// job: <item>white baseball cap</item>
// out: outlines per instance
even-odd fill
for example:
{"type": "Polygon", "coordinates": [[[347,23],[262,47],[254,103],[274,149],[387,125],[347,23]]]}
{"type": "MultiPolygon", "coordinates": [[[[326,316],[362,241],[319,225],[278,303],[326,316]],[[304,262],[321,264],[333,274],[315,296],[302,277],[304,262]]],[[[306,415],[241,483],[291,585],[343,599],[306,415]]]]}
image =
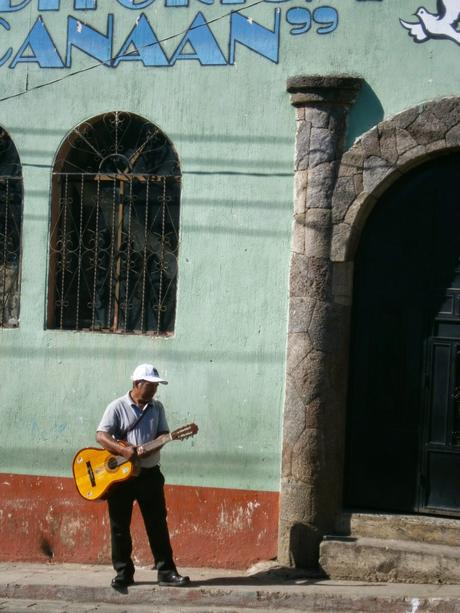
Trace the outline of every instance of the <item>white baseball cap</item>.
{"type": "Polygon", "coordinates": [[[137,366],[131,376],[131,381],[138,381],[143,380],[154,383],[168,384],[168,381],[161,378],[157,369],[153,365],[149,364],[142,364],[137,366]]]}

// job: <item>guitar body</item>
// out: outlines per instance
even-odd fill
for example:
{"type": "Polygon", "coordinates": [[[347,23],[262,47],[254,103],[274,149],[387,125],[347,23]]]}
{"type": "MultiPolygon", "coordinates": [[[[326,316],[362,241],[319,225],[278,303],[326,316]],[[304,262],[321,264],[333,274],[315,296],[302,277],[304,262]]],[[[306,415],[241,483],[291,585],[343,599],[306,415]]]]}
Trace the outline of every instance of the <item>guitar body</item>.
{"type": "MultiPolygon", "coordinates": [[[[137,447],[137,457],[133,460],[127,460],[123,456],[117,455],[104,449],[91,447],[80,449],[74,457],[72,467],[75,484],[80,495],[87,500],[94,501],[106,497],[108,491],[113,484],[123,481],[139,474],[140,466],[139,459],[162,447],[168,442],[174,440],[184,440],[195,435],[198,431],[196,424],[192,423],[181,427],[171,433],[163,434],[149,442],[137,447]]],[[[122,440],[117,442],[126,445],[122,440]]]]}
{"type": "Polygon", "coordinates": [[[73,473],[75,484],[80,495],[87,500],[97,500],[105,497],[109,489],[114,483],[122,481],[134,476],[138,473],[138,467],[136,463],[123,459],[121,464],[120,457],[106,450],[98,448],[85,448],[78,451],[75,456],[73,462],[73,473]]]}

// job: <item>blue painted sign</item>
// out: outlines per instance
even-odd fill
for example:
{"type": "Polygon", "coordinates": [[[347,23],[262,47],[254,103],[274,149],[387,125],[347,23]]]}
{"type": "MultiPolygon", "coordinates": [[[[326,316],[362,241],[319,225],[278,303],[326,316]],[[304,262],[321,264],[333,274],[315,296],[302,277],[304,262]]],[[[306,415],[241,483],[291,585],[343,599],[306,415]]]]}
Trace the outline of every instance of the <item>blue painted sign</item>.
{"type": "MultiPolygon", "coordinates": [[[[262,24],[240,12],[262,2],[270,5],[284,4],[290,0],[260,0],[244,6],[247,0],[198,0],[201,4],[210,5],[216,4],[229,5],[235,9],[218,19],[227,18],[229,24],[228,47],[224,50],[219,44],[212,30],[212,24],[216,18],[209,23],[201,10],[196,13],[186,30],[177,36],[179,42],[172,54],[167,55],[162,46],[162,42],[144,10],[153,5],[156,0],[112,0],[130,11],[137,11],[137,15],[119,49],[114,49],[113,40],[115,25],[115,14],[108,13],[105,30],[101,31],[74,15],[67,15],[66,47],[59,49],[53,39],[53,34],[46,22],[46,12],[61,10],[61,0],[0,0],[0,22],[0,65],[14,69],[20,64],[34,64],[43,69],[67,69],[72,67],[72,58],[75,49],[86,54],[98,62],[114,69],[124,62],[138,62],[147,67],[163,67],[174,66],[179,60],[196,61],[202,66],[235,65],[238,46],[241,45],[270,62],[278,63],[281,33],[284,28],[292,36],[301,36],[310,32],[314,35],[328,35],[334,32],[340,23],[337,9],[326,5],[309,8],[302,6],[293,6],[286,9],[278,7],[270,8],[268,23],[262,24]],[[13,34],[8,14],[20,12],[32,3],[37,3],[38,17],[17,48],[8,43],[13,34]]],[[[98,11],[97,0],[73,0],[73,11],[98,11]]],[[[164,7],[172,9],[189,6],[190,0],[163,0],[164,7]]]]}

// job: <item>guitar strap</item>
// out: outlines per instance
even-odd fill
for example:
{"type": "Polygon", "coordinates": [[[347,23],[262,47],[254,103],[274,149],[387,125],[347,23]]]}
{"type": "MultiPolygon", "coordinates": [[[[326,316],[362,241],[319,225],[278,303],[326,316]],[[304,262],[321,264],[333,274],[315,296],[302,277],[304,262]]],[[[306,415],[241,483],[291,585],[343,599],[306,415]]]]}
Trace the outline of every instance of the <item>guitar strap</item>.
{"type": "Polygon", "coordinates": [[[130,425],[126,430],[121,433],[120,438],[122,440],[124,440],[127,434],[134,429],[143,418],[149,409],[151,405],[149,404],[147,407],[142,410],[141,415],[136,418],[130,425]]]}

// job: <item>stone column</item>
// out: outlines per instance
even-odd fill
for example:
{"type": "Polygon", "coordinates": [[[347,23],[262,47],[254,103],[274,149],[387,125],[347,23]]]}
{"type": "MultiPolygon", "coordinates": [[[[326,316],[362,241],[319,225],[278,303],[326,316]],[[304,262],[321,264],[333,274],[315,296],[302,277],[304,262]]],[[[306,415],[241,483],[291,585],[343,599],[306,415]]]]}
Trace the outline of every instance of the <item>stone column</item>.
{"type": "Polygon", "coordinates": [[[350,297],[343,288],[350,288],[352,271],[349,264],[331,262],[330,253],[333,217],[332,199],[345,137],[347,114],[361,86],[361,79],[345,77],[302,77],[289,78],[287,87],[297,114],[294,213],[290,281],[290,305],[287,356],[281,485],[278,561],[283,564],[306,568],[317,566],[319,543],[324,533],[333,530],[341,499],[343,463],[344,421],[346,398],[350,297]]]}

